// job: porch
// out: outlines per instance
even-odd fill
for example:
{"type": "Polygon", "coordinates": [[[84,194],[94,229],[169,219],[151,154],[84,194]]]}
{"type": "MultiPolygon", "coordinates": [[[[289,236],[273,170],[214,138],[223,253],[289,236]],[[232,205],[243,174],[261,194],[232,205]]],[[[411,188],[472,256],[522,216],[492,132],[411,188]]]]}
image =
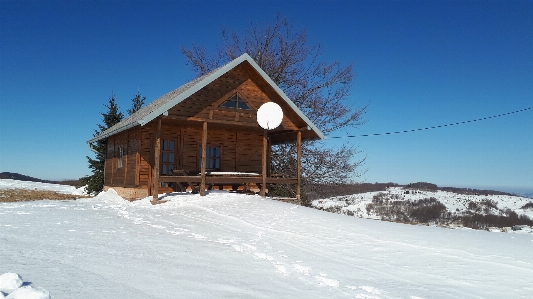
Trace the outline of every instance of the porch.
{"type": "MultiPolygon", "coordinates": [[[[208,123],[219,128],[221,124],[210,119],[205,119],[202,123],[202,130],[199,160],[200,168],[186,170],[179,169],[181,165],[175,165],[179,170],[174,169],[169,172],[168,168],[161,171],[160,167],[165,159],[161,154],[162,138],[161,126],[162,118],[158,117],[154,143],[153,169],[152,167],[153,178],[150,192],[156,202],[159,198],[159,194],[177,191],[185,191],[188,186],[194,192],[199,192],[201,196],[205,196],[205,191],[217,187],[221,189],[229,185],[234,191],[240,186],[244,186],[244,190],[250,190],[250,184],[255,184],[259,190],[261,196],[266,198],[267,188],[273,184],[292,184],[296,185],[295,199],[300,200],[301,170],[301,156],[302,130],[291,131],[293,137],[289,139],[296,143],[296,177],[286,177],[276,174],[270,173],[271,151],[272,141],[279,142],[281,134],[286,136],[289,132],[270,132],[263,129],[262,142],[258,139],[258,144],[253,153],[261,156],[261,164],[253,167],[256,172],[223,171],[223,168],[215,172],[207,166],[213,164],[213,158],[207,153],[208,145],[208,123]]],[[[234,130],[243,130],[232,126],[234,130]]]]}

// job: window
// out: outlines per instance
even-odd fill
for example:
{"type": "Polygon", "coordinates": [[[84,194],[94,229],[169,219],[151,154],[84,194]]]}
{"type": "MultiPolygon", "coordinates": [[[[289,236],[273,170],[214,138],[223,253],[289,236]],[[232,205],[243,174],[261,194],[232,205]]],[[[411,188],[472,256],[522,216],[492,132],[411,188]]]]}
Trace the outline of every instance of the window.
{"type": "Polygon", "coordinates": [[[175,159],[176,141],[172,139],[162,139],[161,158],[161,175],[173,175],[173,171],[175,167],[175,159]]]}
{"type": "MultiPolygon", "coordinates": [[[[206,147],[206,169],[211,170],[220,170],[221,152],[221,151],[220,147],[206,147]]],[[[200,146],[199,153],[199,161],[198,165],[199,169],[201,169],[202,153],[202,149],[200,146]]]]}
{"type": "Polygon", "coordinates": [[[122,168],[123,166],[124,149],[122,146],[119,146],[119,150],[118,163],[118,168],[122,168]]]}
{"type": "Polygon", "coordinates": [[[228,108],[233,108],[245,110],[251,110],[251,109],[243,98],[237,93],[231,97],[219,106],[221,107],[228,108]]]}

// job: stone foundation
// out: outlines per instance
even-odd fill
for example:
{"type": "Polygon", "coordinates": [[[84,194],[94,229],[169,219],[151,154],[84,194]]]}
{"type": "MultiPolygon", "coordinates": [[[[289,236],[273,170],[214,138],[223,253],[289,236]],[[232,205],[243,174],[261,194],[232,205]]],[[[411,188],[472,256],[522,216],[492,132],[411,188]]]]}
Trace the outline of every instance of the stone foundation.
{"type": "Polygon", "coordinates": [[[115,190],[119,196],[123,197],[123,198],[128,200],[141,199],[149,196],[148,193],[148,189],[146,188],[126,188],[122,187],[104,186],[104,191],[108,191],[111,188],[115,190]]]}

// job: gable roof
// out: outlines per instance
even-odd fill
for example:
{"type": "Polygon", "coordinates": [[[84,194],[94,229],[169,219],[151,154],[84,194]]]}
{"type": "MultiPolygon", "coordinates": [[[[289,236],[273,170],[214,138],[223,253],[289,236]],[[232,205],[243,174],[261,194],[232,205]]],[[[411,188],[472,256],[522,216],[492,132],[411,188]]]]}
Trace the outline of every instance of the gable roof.
{"type": "Polygon", "coordinates": [[[227,64],[216,69],[187,83],[155,100],[120,122],[109,128],[87,142],[89,144],[96,141],[104,139],[121,132],[139,125],[143,126],[153,120],[206,86],[234,68],[243,62],[248,62],[288,105],[306,124],[310,130],[314,132],[320,139],[325,139],[324,135],[303,113],[286,95],[259,66],[246,52],[240,56],[227,64]]]}

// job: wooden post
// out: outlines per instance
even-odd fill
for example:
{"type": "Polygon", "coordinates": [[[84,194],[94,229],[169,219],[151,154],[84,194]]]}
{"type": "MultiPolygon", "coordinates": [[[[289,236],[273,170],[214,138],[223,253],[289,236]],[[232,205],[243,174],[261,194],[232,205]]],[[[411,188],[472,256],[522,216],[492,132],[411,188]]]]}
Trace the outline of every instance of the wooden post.
{"type": "Polygon", "coordinates": [[[153,183],[154,184],[153,199],[154,201],[158,200],[159,188],[160,182],[159,184],[160,166],[160,155],[161,149],[160,151],[161,137],[161,117],[158,117],[157,122],[157,127],[155,143],[154,154],[154,163],[153,170],[154,174],[153,183]]]}
{"type": "Polygon", "coordinates": [[[263,139],[262,161],[262,181],[261,190],[260,192],[262,198],[266,197],[266,189],[267,169],[267,130],[264,130],[263,139]]]}
{"type": "MultiPolygon", "coordinates": [[[[113,150],[112,154],[111,165],[111,174],[110,185],[113,186],[113,180],[116,175],[115,164],[116,164],[115,160],[116,160],[115,139],[115,135],[112,136],[113,147],[112,150],[113,150]]],[[[109,141],[111,138],[108,138],[108,143],[109,141]]]]}
{"type": "Polygon", "coordinates": [[[123,151],[123,161],[124,173],[124,177],[123,186],[126,186],[128,183],[127,179],[128,175],[128,159],[129,151],[130,135],[130,131],[128,130],[126,134],[126,144],[123,151]]]}
{"type": "Polygon", "coordinates": [[[267,176],[271,176],[271,162],[272,160],[271,155],[272,143],[271,139],[268,139],[267,142],[267,176]]]}
{"type": "Polygon", "coordinates": [[[201,169],[201,177],[200,194],[201,196],[205,196],[206,179],[206,156],[207,136],[207,122],[204,121],[203,126],[202,144],[201,169]]]}
{"type": "Polygon", "coordinates": [[[299,129],[297,132],[297,179],[296,196],[297,200],[300,200],[301,179],[301,147],[302,139],[301,132],[299,129]]]}
{"type": "Polygon", "coordinates": [[[136,140],[137,138],[136,145],[136,151],[135,153],[136,157],[136,161],[135,180],[135,186],[139,188],[140,180],[140,169],[141,161],[140,152],[142,148],[142,127],[140,126],[139,125],[136,140]]]}

